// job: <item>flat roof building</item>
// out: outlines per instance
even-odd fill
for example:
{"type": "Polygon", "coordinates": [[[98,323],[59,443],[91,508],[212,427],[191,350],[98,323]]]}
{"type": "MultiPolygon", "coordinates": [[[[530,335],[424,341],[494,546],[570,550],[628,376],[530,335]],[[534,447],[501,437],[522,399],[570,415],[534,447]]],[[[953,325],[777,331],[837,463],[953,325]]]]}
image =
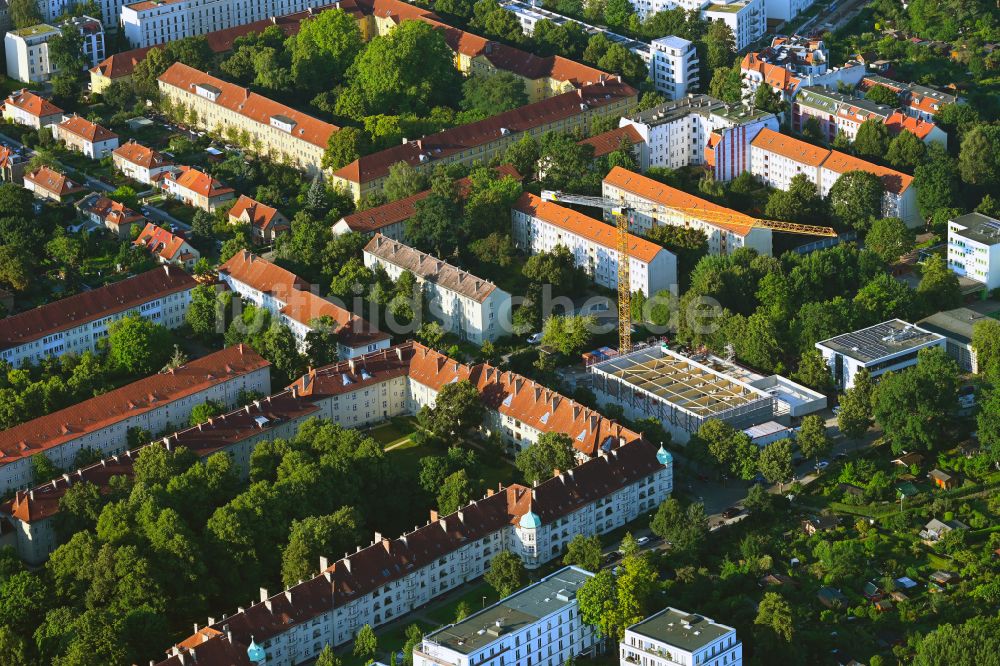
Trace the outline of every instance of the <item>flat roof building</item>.
{"type": "Polygon", "coordinates": [[[742,643],[737,639],[735,629],[699,615],[669,607],[627,628],[623,640],[619,645],[620,666],[656,666],[710,664],[715,665],[742,666],[742,643]]]}
{"type": "Polygon", "coordinates": [[[715,419],[743,428],[772,420],[775,413],[774,397],[745,382],[661,346],[642,349],[592,365],[589,371],[594,375],[593,388],[601,402],[609,401],[623,406],[626,417],[634,419],[650,417],[660,420],[676,442],[686,442],[706,420],[715,419]]]}
{"type": "Polygon", "coordinates": [[[576,593],[593,574],[576,566],[568,566],[480,611],[459,622],[444,627],[426,635],[413,652],[413,666],[469,666],[487,663],[498,655],[507,655],[501,659],[504,666],[560,666],[576,656],[591,652],[596,640],[594,627],[583,622],[577,607],[576,593]]]}
{"type": "Polygon", "coordinates": [[[856,373],[863,368],[867,369],[873,378],[890,371],[897,371],[917,364],[917,353],[922,349],[936,346],[945,348],[945,337],[898,319],[893,319],[870,327],[842,334],[815,344],[830,368],[838,387],[843,389],[852,388],[856,373]]]}
{"type": "Polygon", "coordinates": [[[947,258],[949,268],[960,277],[980,283],[987,292],[1000,287],[1000,220],[978,213],[973,212],[948,221],[947,258]]]}
{"type": "Polygon", "coordinates": [[[979,372],[976,352],[971,343],[974,327],[978,321],[990,319],[988,315],[966,307],[962,307],[951,310],[938,312],[916,322],[923,329],[944,336],[948,353],[958,364],[963,371],[975,373],[979,372]]]}

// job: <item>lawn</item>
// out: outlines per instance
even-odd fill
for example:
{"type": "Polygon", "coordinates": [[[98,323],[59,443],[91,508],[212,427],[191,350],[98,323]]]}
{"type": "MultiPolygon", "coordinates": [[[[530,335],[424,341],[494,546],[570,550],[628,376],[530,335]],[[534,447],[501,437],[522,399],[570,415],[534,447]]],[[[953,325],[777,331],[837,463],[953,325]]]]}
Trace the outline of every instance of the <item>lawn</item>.
{"type": "Polygon", "coordinates": [[[474,612],[499,601],[499,595],[485,582],[479,581],[466,589],[460,596],[451,598],[446,602],[430,608],[423,615],[436,622],[440,626],[448,624],[454,621],[458,607],[463,601],[474,612]]]}
{"type": "Polygon", "coordinates": [[[415,420],[411,417],[395,417],[388,422],[374,427],[368,434],[377,442],[383,445],[383,449],[395,445],[400,444],[408,439],[416,429],[415,420]]]}

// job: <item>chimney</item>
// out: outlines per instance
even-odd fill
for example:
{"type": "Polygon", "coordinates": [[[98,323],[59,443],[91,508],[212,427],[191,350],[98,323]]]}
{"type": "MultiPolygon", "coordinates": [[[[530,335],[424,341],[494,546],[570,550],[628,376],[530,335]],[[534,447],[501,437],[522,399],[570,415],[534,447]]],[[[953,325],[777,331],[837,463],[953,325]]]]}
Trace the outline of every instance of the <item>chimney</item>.
{"type": "Polygon", "coordinates": [[[356,371],[356,367],[355,360],[352,358],[348,360],[349,364],[350,370],[353,375],[356,371]]]}
{"type": "Polygon", "coordinates": [[[323,555],[319,555],[319,563],[320,571],[324,571],[329,568],[328,558],[323,555]]]}
{"type": "Polygon", "coordinates": [[[494,494],[494,492],[492,488],[488,488],[487,491],[487,497],[493,496],[494,494]]]}
{"type": "Polygon", "coordinates": [[[396,346],[395,351],[396,355],[399,361],[403,362],[403,353],[401,347],[396,346]]]}
{"type": "Polygon", "coordinates": [[[374,542],[379,542],[383,541],[383,537],[380,532],[375,532],[374,535],[374,542]]]}
{"type": "Polygon", "coordinates": [[[213,617],[209,617],[207,618],[208,626],[214,625],[215,623],[215,618],[213,617]]]}
{"type": "Polygon", "coordinates": [[[193,633],[196,634],[199,632],[199,625],[198,623],[194,623],[193,626],[193,633]]]}
{"type": "Polygon", "coordinates": [[[263,587],[259,588],[260,601],[263,602],[267,600],[269,596],[268,590],[263,587]]]}
{"type": "Polygon", "coordinates": [[[554,468],[553,471],[553,476],[557,476],[555,477],[561,476],[561,470],[557,468],[554,468]]]}
{"type": "Polygon", "coordinates": [[[431,509],[430,512],[430,522],[434,522],[437,521],[439,516],[438,513],[435,509],[431,509]]]}
{"type": "Polygon", "coordinates": [[[388,539],[382,539],[381,542],[382,546],[383,546],[387,553],[391,555],[391,544],[392,542],[388,539]]]}
{"type": "Polygon", "coordinates": [[[346,557],[342,560],[345,568],[349,574],[351,571],[351,562],[349,558],[345,556],[346,557]]]}

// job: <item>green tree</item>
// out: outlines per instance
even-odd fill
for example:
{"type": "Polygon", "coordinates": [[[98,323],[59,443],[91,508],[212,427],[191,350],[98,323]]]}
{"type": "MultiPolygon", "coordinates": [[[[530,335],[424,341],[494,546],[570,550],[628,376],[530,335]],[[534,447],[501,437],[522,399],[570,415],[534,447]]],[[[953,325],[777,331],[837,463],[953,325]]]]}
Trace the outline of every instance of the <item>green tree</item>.
{"type": "Polygon", "coordinates": [[[893,217],[876,219],[869,230],[865,237],[865,247],[873,252],[887,264],[893,264],[902,256],[912,251],[914,244],[914,234],[900,218],[893,217]]]}
{"type": "Polygon", "coordinates": [[[997,219],[1000,218],[1000,203],[990,194],[986,194],[976,207],[975,212],[997,219]]]}
{"type": "Polygon", "coordinates": [[[540,155],[540,148],[536,139],[529,133],[524,133],[519,140],[509,146],[504,154],[504,162],[513,165],[518,172],[527,179],[534,176],[536,169],[536,164],[540,155]]]}
{"type": "Polygon", "coordinates": [[[580,615],[584,622],[594,627],[599,637],[616,640],[619,632],[616,609],[617,603],[617,582],[613,573],[607,569],[598,571],[593,577],[586,580],[577,593],[577,601],[580,615]]]}
{"type": "Polygon", "coordinates": [[[945,257],[939,254],[934,254],[925,261],[922,267],[922,275],[916,291],[918,297],[928,313],[947,309],[961,301],[961,289],[957,275],[948,267],[945,257]]]}
{"type": "Polygon", "coordinates": [[[897,107],[899,104],[899,93],[885,86],[879,85],[874,85],[865,92],[865,99],[875,103],[892,107],[897,107]]]}
{"type": "Polygon", "coordinates": [[[886,125],[879,118],[869,118],[862,123],[858,130],[853,144],[855,152],[858,156],[879,160],[884,158],[888,150],[890,139],[886,125]]]}
{"type": "Polygon", "coordinates": [[[976,417],[978,439],[994,464],[1000,461],[1000,389],[992,388],[979,396],[979,410],[976,417]]]}
{"type": "Polygon", "coordinates": [[[490,561],[490,565],[483,578],[497,593],[502,598],[508,596],[524,585],[526,576],[523,563],[519,557],[507,550],[503,550],[495,555],[490,561]]]}
{"type": "Polygon", "coordinates": [[[838,416],[838,429],[850,439],[857,440],[864,435],[873,423],[873,408],[872,403],[874,388],[874,384],[870,375],[866,369],[861,369],[855,374],[853,384],[840,399],[840,412],[838,416]]]}
{"type": "Polygon", "coordinates": [[[62,474],[62,469],[57,466],[43,453],[35,453],[30,457],[30,461],[32,470],[32,482],[36,485],[46,482],[62,474]]]}
{"type": "Polygon", "coordinates": [[[765,216],[769,218],[792,222],[814,224],[826,217],[825,203],[819,194],[814,184],[803,174],[797,174],[791,181],[788,191],[776,190],[770,195],[765,210],[765,216]]]}
{"type": "Polygon", "coordinates": [[[398,162],[390,167],[383,189],[385,195],[389,202],[414,195],[427,189],[428,185],[426,177],[419,171],[405,162],[398,162]]]}
{"type": "Polygon", "coordinates": [[[891,140],[885,158],[893,167],[900,169],[913,170],[925,160],[927,152],[926,144],[913,133],[905,130],[900,132],[891,140]]]}
{"type": "Polygon", "coordinates": [[[528,101],[523,80],[508,71],[493,74],[480,76],[476,75],[469,76],[462,85],[462,98],[460,104],[462,110],[476,112],[486,117],[526,105],[528,101]]]}
{"type": "Polygon", "coordinates": [[[328,82],[339,81],[362,48],[362,36],[356,20],[353,16],[339,9],[329,9],[319,13],[312,18],[302,21],[297,35],[288,41],[291,58],[291,70],[295,83],[300,89],[320,92],[328,82]]]}
{"type": "Polygon", "coordinates": [[[283,582],[286,587],[290,587],[300,580],[306,580],[317,571],[320,556],[346,552],[361,538],[361,516],[356,508],[346,506],[329,515],[307,517],[301,520],[292,520],[287,545],[283,551],[281,569],[283,582]]]}
{"type": "Polygon", "coordinates": [[[785,110],[786,105],[782,99],[781,95],[773,90],[770,85],[766,83],[761,83],[757,88],[754,94],[753,101],[754,108],[763,111],[779,114],[785,110]]]}
{"type": "Polygon", "coordinates": [[[712,76],[709,87],[709,91],[712,96],[732,104],[739,103],[741,100],[742,90],[741,85],[742,79],[741,70],[738,64],[733,66],[715,69],[712,76]]]}
{"type": "Polygon", "coordinates": [[[515,460],[515,464],[529,483],[536,481],[542,481],[551,477],[555,469],[566,471],[575,466],[575,459],[576,455],[572,440],[568,435],[558,432],[546,432],[541,434],[536,442],[519,451],[515,460]]]}
{"type": "Polygon", "coordinates": [[[711,71],[731,65],[736,51],[736,44],[735,37],[729,25],[720,19],[709,23],[705,40],[708,46],[707,51],[707,63],[711,71]]]}
{"type": "Polygon", "coordinates": [[[457,511],[470,502],[473,494],[468,475],[465,470],[461,469],[446,477],[440,487],[437,496],[438,511],[442,515],[448,515],[457,511]]]}
{"type": "Polygon", "coordinates": [[[627,0],[607,0],[604,4],[604,19],[607,26],[614,28],[621,29],[626,27],[630,17],[634,15],[635,11],[631,3],[627,0]]]}
{"type": "Polygon", "coordinates": [[[707,540],[709,532],[708,522],[703,503],[690,503],[685,509],[676,498],[670,498],[660,504],[650,523],[650,528],[653,533],[667,541],[671,546],[671,552],[682,558],[695,559],[707,540]]]}
{"type": "Polygon", "coordinates": [[[592,572],[597,572],[600,568],[602,556],[602,545],[600,539],[596,535],[586,536],[577,533],[567,546],[566,554],[563,559],[563,565],[574,565],[592,572]]]}
{"type": "Polygon", "coordinates": [[[897,280],[887,273],[880,273],[859,290],[855,297],[853,302],[857,319],[856,323],[863,326],[867,326],[893,318],[899,318],[908,319],[913,309],[913,292],[904,284],[897,280]]]}
{"type": "Polygon", "coordinates": [[[328,169],[337,170],[353,162],[370,151],[370,140],[363,130],[353,127],[347,126],[330,135],[322,160],[322,166],[328,169]]]}
{"type": "Polygon", "coordinates": [[[985,318],[973,323],[971,345],[976,354],[978,370],[987,380],[995,384],[1000,384],[1000,322],[991,318],[985,318]]]}
{"type": "Polygon", "coordinates": [[[103,504],[98,486],[89,482],[79,482],[70,486],[59,500],[59,510],[54,519],[55,530],[62,540],[67,540],[74,534],[82,530],[96,527],[98,517],[103,504]]]}
{"type": "Polygon", "coordinates": [[[809,415],[803,418],[800,428],[796,436],[796,441],[804,457],[816,460],[829,454],[832,448],[832,442],[829,438],[823,418],[818,415],[809,415]]]}
{"type": "Polygon", "coordinates": [[[328,644],[326,644],[320,653],[315,663],[315,666],[342,666],[342,661],[334,652],[332,647],[328,644]]]}
{"type": "Polygon", "coordinates": [[[958,168],[956,160],[950,157],[946,151],[935,143],[928,150],[928,158],[926,163],[920,165],[915,169],[913,185],[917,190],[917,201],[922,214],[926,218],[931,218],[937,211],[953,207],[956,199],[958,188],[958,168]]]}
{"type": "Polygon", "coordinates": [[[207,421],[215,416],[222,414],[225,410],[225,405],[217,401],[208,400],[193,407],[189,419],[189,425],[196,426],[207,421]]]}
{"type": "Polygon", "coordinates": [[[122,372],[137,376],[143,376],[151,374],[162,367],[168,358],[172,348],[170,333],[166,328],[142,318],[137,314],[131,314],[109,325],[108,348],[108,359],[112,367],[122,372]]]}
{"type": "Polygon", "coordinates": [[[834,217],[844,226],[863,233],[872,225],[873,221],[882,217],[882,201],[885,191],[884,186],[878,176],[870,172],[857,170],[847,172],[841,175],[830,189],[829,198],[831,211],[834,217]]]}
{"type": "Polygon", "coordinates": [[[377,637],[370,624],[364,624],[355,637],[353,655],[363,660],[371,659],[375,654],[378,648],[377,637]]]}
{"type": "Polygon", "coordinates": [[[1000,618],[979,616],[973,617],[962,624],[957,625],[948,623],[939,625],[918,642],[913,660],[914,666],[930,666],[938,664],[949,664],[949,666],[972,666],[991,663],[1000,651],[1000,618]]]}
{"type": "Polygon", "coordinates": [[[456,608],[454,622],[459,623],[468,617],[472,612],[470,605],[463,599],[456,608]]]}
{"type": "Polygon", "coordinates": [[[835,391],[835,385],[830,368],[820,352],[816,348],[805,350],[801,356],[799,366],[794,375],[794,379],[813,389],[829,395],[835,391]]]}
{"type": "Polygon", "coordinates": [[[8,8],[10,19],[15,29],[19,29],[31,27],[43,22],[36,0],[10,0],[8,4],[8,8]]]}
{"type": "Polygon", "coordinates": [[[337,360],[338,354],[337,322],[330,315],[324,315],[310,321],[311,330],[305,336],[306,353],[312,366],[321,367],[332,364],[337,360]]]}
{"type": "Polygon", "coordinates": [[[1000,126],[982,124],[974,126],[962,139],[959,154],[959,170],[962,180],[973,185],[996,188],[1000,185],[1000,126]]]}
{"type": "Polygon", "coordinates": [[[779,488],[793,476],[792,457],[792,449],[788,440],[784,439],[769,444],[760,451],[758,464],[761,473],[769,483],[779,483],[779,488]]]}
{"type": "Polygon", "coordinates": [[[437,394],[433,408],[428,410],[422,424],[435,435],[446,439],[467,434],[479,428],[485,416],[485,407],[475,386],[467,379],[445,385],[437,394]]]}
{"type": "Polygon", "coordinates": [[[561,353],[569,356],[580,353],[590,345],[593,337],[593,332],[597,326],[596,318],[592,315],[568,315],[566,316],[551,316],[545,322],[543,328],[543,343],[552,347],[561,353]]]}
{"type": "Polygon", "coordinates": [[[794,620],[791,605],[780,595],[773,592],[766,593],[758,606],[758,611],[754,624],[763,626],[773,631],[775,635],[787,643],[791,643],[795,633],[794,620]]]}

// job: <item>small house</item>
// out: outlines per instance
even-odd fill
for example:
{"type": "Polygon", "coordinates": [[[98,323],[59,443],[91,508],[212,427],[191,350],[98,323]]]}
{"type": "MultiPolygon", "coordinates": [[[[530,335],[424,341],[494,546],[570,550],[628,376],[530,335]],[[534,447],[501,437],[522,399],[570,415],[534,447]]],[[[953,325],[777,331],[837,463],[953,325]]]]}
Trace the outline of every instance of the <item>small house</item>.
{"type": "Polygon", "coordinates": [[[877,611],[882,612],[886,612],[890,610],[894,607],[892,601],[889,599],[882,598],[874,602],[874,605],[877,611]]]}
{"type": "Polygon", "coordinates": [[[958,582],[960,578],[955,574],[950,572],[940,571],[936,571],[929,576],[929,589],[933,592],[941,592],[949,586],[958,582]]]}
{"type": "Polygon", "coordinates": [[[935,468],[928,473],[928,476],[937,487],[945,490],[954,488],[957,484],[957,480],[955,476],[935,468]]]}
{"type": "Polygon", "coordinates": [[[923,462],[924,458],[920,453],[914,452],[906,453],[895,459],[892,462],[897,465],[909,468],[910,466],[915,465],[920,466],[923,462]]]}
{"type": "Polygon", "coordinates": [[[931,519],[924,527],[920,534],[921,539],[928,542],[936,542],[949,532],[953,530],[968,530],[969,526],[957,520],[941,521],[937,519],[931,519]]]}
{"type": "Polygon", "coordinates": [[[919,494],[919,491],[913,483],[908,481],[904,481],[896,486],[897,498],[902,499],[909,499],[919,494]]]}
{"type": "Polygon", "coordinates": [[[840,518],[833,516],[820,516],[802,521],[802,525],[803,529],[807,535],[811,536],[819,532],[823,532],[832,530],[839,526],[840,522],[840,518]]]}
{"type": "Polygon", "coordinates": [[[830,609],[838,609],[847,606],[848,602],[847,598],[837,589],[830,587],[823,587],[817,592],[817,597],[821,604],[830,609]]]}
{"type": "Polygon", "coordinates": [[[864,585],[862,592],[863,596],[870,601],[876,601],[880,599],[884,596],[879,585],[874,582],[870,581],[864,585]]]}

